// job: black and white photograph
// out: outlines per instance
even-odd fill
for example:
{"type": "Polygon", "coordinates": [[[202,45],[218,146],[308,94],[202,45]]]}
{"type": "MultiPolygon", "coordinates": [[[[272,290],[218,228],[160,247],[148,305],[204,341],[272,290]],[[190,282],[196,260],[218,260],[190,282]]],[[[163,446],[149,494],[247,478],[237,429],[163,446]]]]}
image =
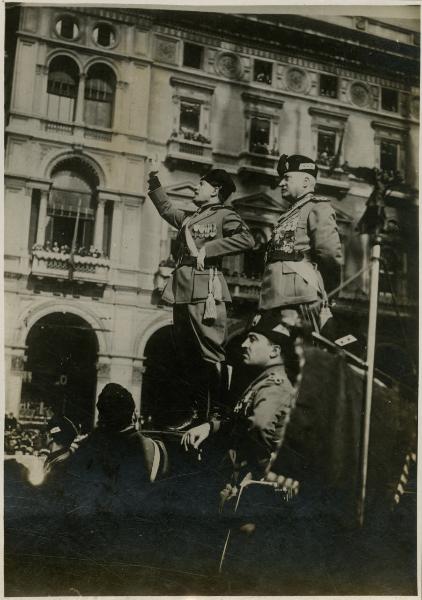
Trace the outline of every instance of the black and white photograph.
{"type": "Polygon", "coordinates": [[[4,1],[4,164],[3,277],[4,399],[3,588],[5,597],[152,596],[395,596],[418,597],[421,591],[417,530],[419,215],[420,3],[224,5],[169,5],[108,2],[18,2],[4,1]]]}

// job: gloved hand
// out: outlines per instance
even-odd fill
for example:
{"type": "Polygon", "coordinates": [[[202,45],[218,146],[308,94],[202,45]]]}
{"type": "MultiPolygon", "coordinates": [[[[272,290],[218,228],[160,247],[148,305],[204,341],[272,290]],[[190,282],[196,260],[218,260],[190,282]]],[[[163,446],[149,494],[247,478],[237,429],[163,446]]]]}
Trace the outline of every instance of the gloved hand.
{"type": "Polygon", "coordinates": [[[158,177],[157,176],[158,171],[151,171],[149,174],[148,184],[150,192],[155,190],[162,186],[161,185],[161,184],[158,177]]]}

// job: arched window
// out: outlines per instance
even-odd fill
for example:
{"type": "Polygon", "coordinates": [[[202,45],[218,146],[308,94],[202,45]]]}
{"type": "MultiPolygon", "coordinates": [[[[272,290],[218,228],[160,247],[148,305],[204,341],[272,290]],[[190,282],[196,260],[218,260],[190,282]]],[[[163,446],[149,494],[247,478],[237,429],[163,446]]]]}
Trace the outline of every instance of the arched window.
{"type": "Polygon", "coordinates": [[[114,73],[110,68],[102,64],[92,65],[88,72],[85,87],[85,106],[84,117],[85,123],[102,127],[111,127],[116,80],[114,73]]]}
{"type": "Polygon", "coordinates": [[[79,78],[79,72],[78,67],[72,59],[66,56],[57,56],[51,61],[48,75],[47,94],[48,98],[47,107],[47,114],[50,119],[61,121],[73,121],[75,114],[76,100],[78,92],[79,78]]]}
{"type": "Polygon", "coordinates": [[[73,239],[75,242],[75,251],[80,254],[83,248],[87,253],[93,243],[95,217],[96,189],[97,183],[91,174],[78,169],[78,164],[71,160],[63,163],[53,173],[53,182],[49,197],[48,209],[49,223],[47,233],[47,239],[51,248],[56,250],[67,246],[67,252],[71,250],[73,239]]]}

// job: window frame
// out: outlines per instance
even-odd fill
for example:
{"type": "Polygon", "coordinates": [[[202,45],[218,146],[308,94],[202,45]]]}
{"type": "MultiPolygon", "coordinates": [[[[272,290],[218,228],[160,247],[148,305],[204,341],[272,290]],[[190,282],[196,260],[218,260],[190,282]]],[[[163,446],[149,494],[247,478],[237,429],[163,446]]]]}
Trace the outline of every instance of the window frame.
{"type": "Polygon", "coordinates": [[[337,99],[338,99],[339,95],[339,76],[328,73],[320,73],[319,75],[318,86],[318,95],[324,98],[337,99]],[[321,88],[322,88],[321,81],[323,77],[334,79],[336,80],[336,89],[335,96],[324,94],[322,93],[321,88]]]}
{"type": "Polygon", "coordinates": [[[205,48],[203,45],[193,42],[186,40],[183,44],[181,55],[181,66],[189,69],[193,69],[196,71],[203,70],[204,66],[205,48]],[[187,45],[196,47],[200,49],[200,63],[198,67],[190,65],[185,64],[185,49],[187,45]]]}
{"type": "Polygon", "coordinates": [[[91,36],[94,43],[97,47],[104,49],[114,49],[118,45],[120,40],[119,36],[119,32],[117,28],[112,24],[108,22],[104,21],[99,21],[94,23],[92,27],[92,31],[91,36]],[[95,30],[102,26],[106,26],[110,28],[113,32],[115,38],[113,43],[106,46],[99,43],[95,38],[95,30]]]}
{"type": "Polygon", "coordinates": [[[68,13],[60,13],[55,16],[53,29],[54,33],[59,39],[73,42],[81,40],[82,31],[81,27],[80,20],[72,14],[68,13]],[[58,30],[58,26],[59,22],[64,19],[71,19],[76,26],[78,31],[76,36],[70,38],[62,35],[58,30]]]}
{"type": "Polygon", "coordinates": [[[252,81],[255,83],[271,86],[273,85],[274,77],[274,62],[259,58],[254,58],[253,62],[252,81]],[[265,64],[270,66],[270,82],[264,81],[258,81],[256,78],[256,66],[258,62],[265,64]]]}

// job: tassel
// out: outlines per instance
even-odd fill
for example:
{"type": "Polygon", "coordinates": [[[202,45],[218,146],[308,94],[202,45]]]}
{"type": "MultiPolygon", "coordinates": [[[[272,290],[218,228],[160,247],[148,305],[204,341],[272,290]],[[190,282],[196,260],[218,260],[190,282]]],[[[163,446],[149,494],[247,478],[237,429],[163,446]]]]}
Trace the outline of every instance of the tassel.
{"type": "Polygon", "coordinates": [[[216,320],[217,316],[216,304],[215,301],[214,297],[210,291],[206,300],[205,307],[204,315],[203,319],[206,320],[212,320],[212,321],[216,320]]]}
{"type": "Polygon", "coordinates": [[[217,312],[215,298],[213,293],[215,288],[214,289],[215,283],[215,276],[214,269],[210,267],[209,271],[208,294],[205,305],[205,309],[203,319],[206,320],[210,320],[214,321],[217,317],[217,312]]]}

